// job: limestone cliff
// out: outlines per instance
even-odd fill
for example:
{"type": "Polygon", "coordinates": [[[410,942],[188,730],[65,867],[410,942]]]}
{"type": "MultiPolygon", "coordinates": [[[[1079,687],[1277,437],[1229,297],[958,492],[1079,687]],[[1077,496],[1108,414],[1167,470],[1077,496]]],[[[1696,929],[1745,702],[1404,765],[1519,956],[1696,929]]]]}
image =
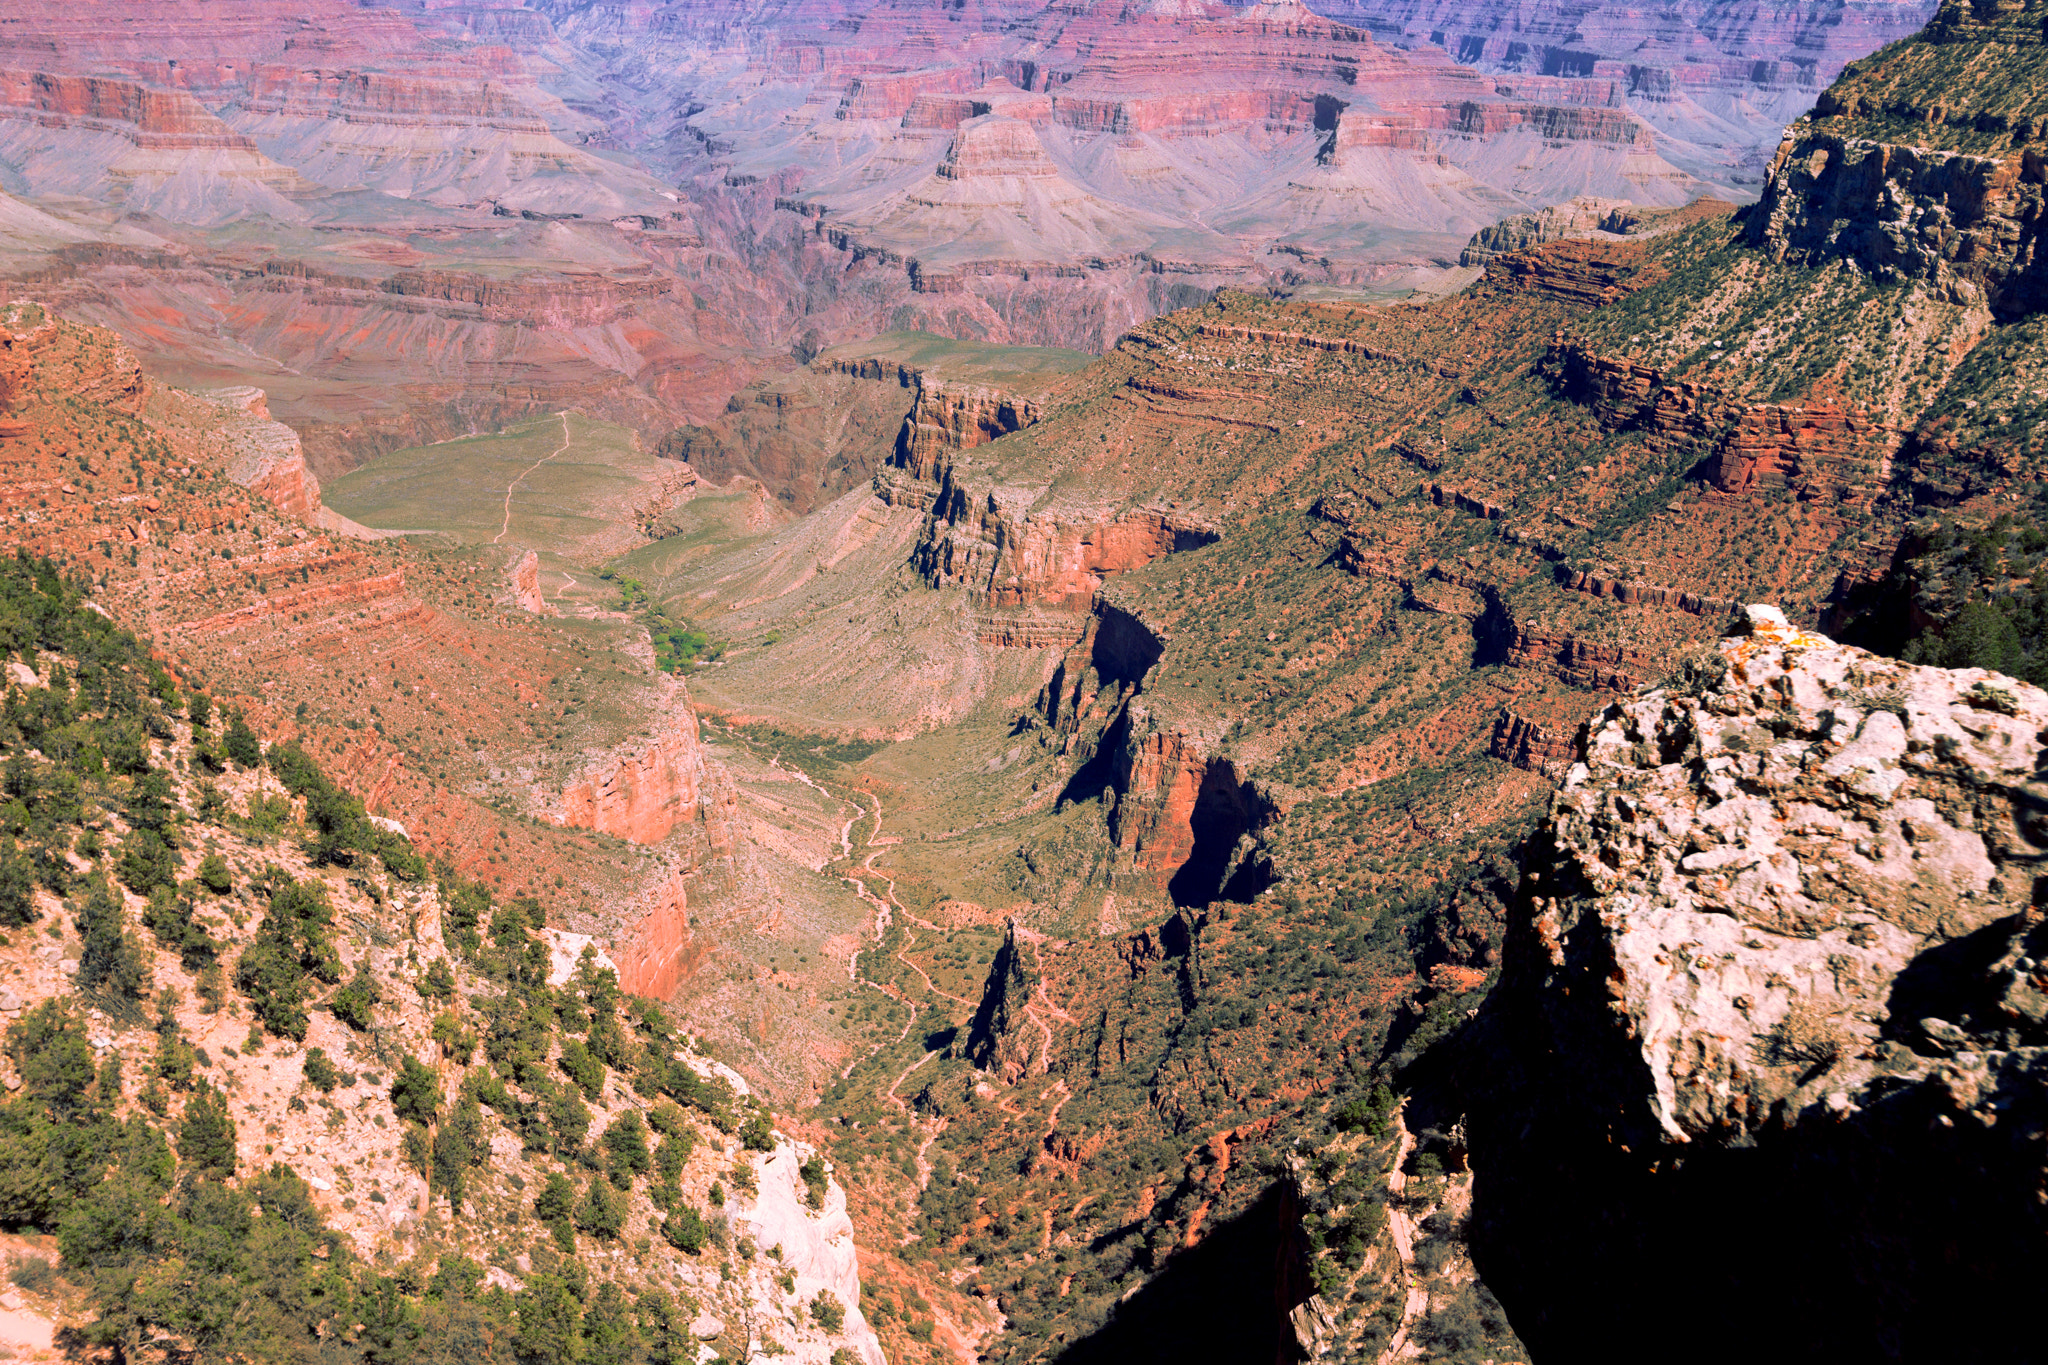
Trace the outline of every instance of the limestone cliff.
{"type": "Polygon", "coordinates": [[[932,479],[941,463],[956,453],[1028,427],[1040,420],[1039,404],[984,385],[947,384],[927,378],[922,372],[899,370],[903,377],[914,383],[916,395],[898,438],[895,462],[919,479],[932,479]]]}
{"type": "Polygon", "coordinates": [[[270,418],[265,391],[251,386],[237,386],[200,395],[220,408],[220,420],[212,426],[212,434],[227,447],[224,468],[229,480],[259,494],[289,516],[311,523],[322,510],[319,482],[307,466],[303,447],[296,431],[270,418]]]}
{"type": "Polygon", "coordinates": [[[665,709],[662,724],[640,745],[607,755],[566,786],[554,817],[556,823],[613,834],[638,843],[658,843],[678,827],[699,818],[706,778],[696,716],[683,695],[665,709]]]}
{"type": "Polygon", "coordinates": [[[1880,279],[1918,279],[1942,284],[1957,301],[1981,300],[2002,317],[2016,316],[2048,304],[2048,253],[2043,250],[2043,183],[2048,180],[2048,112],[2038,75],[2048,51],[2039,0],[1969,6],[1949,0],[1921,33],[1845,71],[1842,80],[1821,95],[1812,118],[1792,125],[1772,164],[1761,203],[1750,221],[1750,240],[1781,257],[1810,261],[1846,255],[1880,279]]]}
{"type": "MultiPolygon", "coordinates": [[[[2039,1188],[2048,1097],[2048,948],[2039,865],[2048,844],[2043,766],[2048,694],[1992,673],[1904,665],[1789,627],[1775,609],[1750,607],[1750,631],[1691,664],[1684,681],[1611,705],[1594,720],[1529,859],[1502,984],[1473,1035],[1492,1042],[1493,1089],[1470,1085],[1479,1261],[1531,1345],[1564,1351],[1627,1327],[1556,1299],[1555,1256],[1643,1305],[1623,1317],[1674,1309],[1673,1293],[1738,1294],[1773,1286],[1795,1327],[1780,1345],[1851,1350],[1862,1358],[1919,1358],[1997,1339],[1997,1326],[1950,1321],[1949,1294],[2012,1291],[2043,1268],[2039,1188]]],[[[1740,1333],[1708,1325],[1679,1356],[1725,1358],[1740,1333]]]]}
{"type": "Polygon", "coordinates": [[[1751,240],[1782,258],[1815,261],[1832,256],[1853,256],[1880,279],[1921,279],[1945,285],[1958,302],[1981,299],[1999,314],[2022,314],[2048,304],[2048,252],[2043,249],[2043,184],[2048,166],[2039,147],[1999,158],[1834,135],[1823,120],[1795,126],[1773,162],[1760,211],[1751,221],[1751,240]]]}

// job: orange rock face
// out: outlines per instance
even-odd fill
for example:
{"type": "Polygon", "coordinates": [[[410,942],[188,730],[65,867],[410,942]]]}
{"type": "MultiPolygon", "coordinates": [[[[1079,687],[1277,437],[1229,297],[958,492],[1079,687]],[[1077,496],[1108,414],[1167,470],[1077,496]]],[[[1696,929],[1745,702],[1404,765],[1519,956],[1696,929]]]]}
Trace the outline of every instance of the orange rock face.
{"type": "Polygon", "coordinates": [[[940,463],[953,453],[969,449],[1035,424],[1041,416],[1038,404],[984,386],[940,383],[911,370],[904,372],[917,392],[898,439],[897,463],[922,480],[935,479],[940,463]]]}
{"type": "Polygon", "coordinates": [[[566,787],[556,822],[573,827],[592,829],[640,843],[655,843],[695,818],[705,770],[696,715],[686,704],[671,708],[663,727],[640,749],[612,756],[566,787]]]}
{"type": "Polygon", "coordinates": [[[652,904],[618,936],[618,946],[612,952],[623,991],[658,1000],[669,999],[688,974],[698,955],[691,951],[696,944],[689,925],[687,894],[681,882],[673,877],[652,898],[652,904]]]}
{"type": "Polygon", "coordinates": [[[539,562],[537,553],[529,549],[516,561],[511,574],[511,590],[514,602],[523,610],[537,614],[553,614],[542,594],[539,577],[539,562]]]}
{"type": "Polygon", "coordinates": [[[1488,754],[1516,767],[1557,777],[1562,775],[1577,753],[1573,737],[1541,725],[1504,707],[1497,718],[1489,742],[1488,754]]]}
{"type": "Polygon", "coordinates": [[[223,465],[228,478],[269,501],[287,515],[310,523],[322,508],[319,483],[308,468],[301,440],[294,430],[270,418],[265,391],[251,386],[212,391],[204,396],[220,408],[220,420],[207,430],[207,438],[225,447],[223,465]]]}
{"type": "MultiPolygon", "coordinates": [[[[1713,486],[1724,492],[1766,495],[1783,490],[1802,500],[1845,500],[1866,507],[1882,487],[1905,436],[1860,410],[1826,402],[1789,405],[1746,403],[1707,384],[1688,381],[1670,382],[1658,371],[1620,359],[1592,354],[1575,345],[1554,347],[1551,361],[1560,365],[1568,385],[1610,430],[1628,427],[1648,432],[1647,440],[1663,450],[1697,450],[1708,458],[1713,486]]],[[[1526,254],[1548,256],[1564,243],[1526,254]]]]}
{"type": "Polygon", "coordinates": [[[0,116],[34,119],[48,126],[81,126],[118,133],[144,147],[185,149],[230,148],[254,151],[254,142],[236,133],[189,95],[182,92],[148,89],[131,81],[34,71],[0,71],[0,116]]]}

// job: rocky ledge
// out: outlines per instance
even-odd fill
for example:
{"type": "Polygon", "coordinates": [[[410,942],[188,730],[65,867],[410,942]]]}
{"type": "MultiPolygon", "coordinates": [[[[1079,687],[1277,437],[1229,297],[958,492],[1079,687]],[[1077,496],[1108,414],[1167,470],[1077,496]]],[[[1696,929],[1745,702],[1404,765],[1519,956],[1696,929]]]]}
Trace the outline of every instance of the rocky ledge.
{"type": "Polygon", "coordinates": [[[1836,1117],[1904,1083],[1934,1082],[1974,1109],[1979,1088],[2048,1064],[2048,1051],[2029,1046],[2048,1021],[2048,966],[2037,967],[2027,947],[2039,918],[2034,876],[2048,839],[2048,788],[2040,772],[2048,699],[2041,690],[1991,673],[1904,665],[1788,627],[1775,609],[1749,607],[1754,633],[1724,643],[1696,695],[1665,688],[1611,707],[1596,720],[1553,808],[1551,861],[1531,902],[1533,946],[1554,988],[1585,980],[1595,988],[1553,992],[1560,1025],[1625,1036],[1639,1060],[1630,1086],[1665,1144],[1737,1143],[1815,1112],[1836,1117]],[[1983,964],[1982,995],[1960,1019],[1897,1016],[1901,979],[1927,954],[1996,926],[2010,942],[1983,964]]]}
{"type": "MultiPolygon", "coordinates": [[[[1992,1319],[1956,1320],[1952,1294],[1996,1295],[2043,1271],[2048,1063],[2048,693],[1996,673],[1905,665],[1791,627],[1774,607],[1747,607],[1747,632],[1692,660],[1676,682],[1610,706],[1593,720],[1531,851],[1500,986],[1467,1035],[1488,1064],[1466,1095],[1478,1179],[1474,1247],[1532,1349],[1576,1358],[1631,1329],[1561,1283],[1595,1284],[1647,1324],[1687,1302],[1770,1292],[1799,1323],[1765,1354],[1855,1343],[1857,1358],[1930,1358],[1991,1347],[2001,1329],[1992,1319]]],[[[1680,1357],[1723,1358],[1756,1343],[1733,1326],[1704,1329],[1680,1357]]]]}

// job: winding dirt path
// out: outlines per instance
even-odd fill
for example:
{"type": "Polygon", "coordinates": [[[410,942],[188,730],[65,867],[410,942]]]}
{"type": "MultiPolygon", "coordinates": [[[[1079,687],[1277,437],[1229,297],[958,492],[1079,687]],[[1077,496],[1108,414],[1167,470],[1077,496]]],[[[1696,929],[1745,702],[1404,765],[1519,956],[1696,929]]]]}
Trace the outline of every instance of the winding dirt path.
{"type": "Polygon", "coordinates": [[[566,450],[571,441],[567,419],[568,413],[564,410],[558,414],[562,427],[562,443],[547,455],[536,461],[508,486],[505,494],[501,530],[493,539],[492,544],[500,543],[509,531],[513,492],[530,474],[566,450]]]}

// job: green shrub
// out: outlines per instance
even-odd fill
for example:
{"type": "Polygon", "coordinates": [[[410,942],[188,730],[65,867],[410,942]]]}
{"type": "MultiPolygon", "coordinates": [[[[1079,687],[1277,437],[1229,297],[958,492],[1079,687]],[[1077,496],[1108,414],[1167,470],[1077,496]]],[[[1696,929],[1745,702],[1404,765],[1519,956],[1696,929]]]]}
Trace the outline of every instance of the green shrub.
{"type": "Polygon", "coordinates": [[[626,1201],[614,1190],[608,1179],[593,1176],[575,1212],[575,1223],[578,1231],[601,1240],[615,1240],[624,1226],[627,1210],[626,1201]]]}
{"type": "Polygon", "coordinates": [[[582,1042],[572,1038],[564,1040],[559,1061],[560,1069],[571,1078],[593,1103],[601,1098],[605,1074],[605,1067],[591,1055],[582,1042]]]}
{"type": "Polygon", "coordinates": [[[46,1258],[27,1254],[14,1262],[10,1270],[10,1280],[19,1288],[31,1293],[47,1295],[55,1292],[59,1278],[46,1258]]]}
{"type": "Polygon", "coordinates": [[[646,1142],[646,1128],[638,1112],[629,1109],[606,1128],[601,1142],[607,1152],[612,1180],[621,1189],[629,1188],[632,1176],[646,1173],[652,1166],[652,1158],[646,1142]]]}
{"type": "Polygon", "coordinates": [[[693,1256],[701,1251],[708,1237],[708,1227],[701,1215],[693,1208],[686,1205],[671,1213],[661,1225],[662,1236],[671,1246],[693,1256]]]}
{"type": "Polygon", "coordinates": [[[433,1071],[408,1055],[402,1060],[399,1072],[392,1082],[389,1093],[395,1114],[401,1119],[427,1125],[432,1124],[441,1104],[441,1090],[439,1082],[433,1071]]]}
{"type": "Polygon", "coordinates": [[[304,1056],[302,1068],[305,1081],[323,1093],[331,1093],[337,1086],[340,1076],[324,1049],[316,1046],[308,1048],[304,1056]]]}
{"type": "Polygon", "coordinates": [[[127,931],[120,897],[102,878],[90,882],[77,919],[83,942],[77,977],[79,989],[119,1002],[138,1001],[147,993],[149,973],[139,945],[127,931]]]}
{"type": "Polygon", "coordinates": [[[338,1020],[357,1032],[367,1031],[372,1025],[374,1007],[378,999],[375,983],[366,966],[360,968],[352,980],[333,995],[329,1002],[329,1008],[338,1020]]]}
{"type": "Polygon", "coordinates": [[[828,1176],[825,1161],[821,1155],[813,1154],[799,1167],[799,1174],[806,1188],[806,1203],[814,1209],[822,1207],[828,1188],[828,1176]]]}
{"type": "Polygon", "coordinates": [[[196,879],[207,891],[217,896],[224,896],[233,889],[232,875],[224,857],[217,853],[209,853],[201,861],[196,870],[196,879]]]}
{"type": "Polygon", "coordinates": [[[324,885],[312,879],[302,882],[283,877],[273,882],[268,908],[253,941],[238,960],[234,983],[250,998],[260,1021],[272,1034],[303,1042],[308,1024],[306,1011],[307,977],[331,983],[340,979],[340,959],[330,937],[334,913],[324,885]]]}
{"type": "Polygon", "coordinates": [[[540,1222],[548,1227],[556,1242],[565,1253],[573,1253],[575,1247],[573,1227],[571,1221],[575,1204],[575,1188],[561,1173],[551,1173],[536,1198],[535,1213],[540,1222]]]}
{"type": "Polygon", "coordinates": [[[232,1176],[237,1163],[235,1125],[229,1113],[226,1098],[202,1079],[187,1102],[179,1133],[178,1150],[183,1163],[195,1170],[232,1176]]]}
{"type": "Polygon", "coordinates": [[[33,895],[37,872],[33,860],[19,849],[12,837],[0,837],[0,927],[14,928],[29,925],[39,918],[33,895]]]}
{"type": "Polygon", "coordinates": [[[240,768],[251,769],[260,765],[264,757],[260,741],[238,710],[231,713],[221,740],[221,750],[240,768]]]}

